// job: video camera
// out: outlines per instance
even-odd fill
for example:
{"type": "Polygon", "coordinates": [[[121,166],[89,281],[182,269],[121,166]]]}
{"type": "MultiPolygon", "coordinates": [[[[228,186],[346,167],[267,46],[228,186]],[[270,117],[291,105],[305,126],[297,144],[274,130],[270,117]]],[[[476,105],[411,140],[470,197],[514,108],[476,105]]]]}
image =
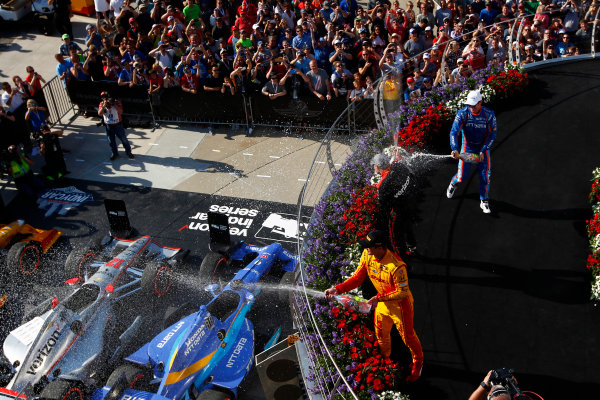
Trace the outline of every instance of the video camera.
{"type": "Polygon", "coordinates": [[[500,385],[504,387],[508,392],[511,398],[515,400],[530,400],[530,398],[522,393],[514,377],[514,370],[507,368],[494,369],[489,379],[491,385],[500,385]]]}

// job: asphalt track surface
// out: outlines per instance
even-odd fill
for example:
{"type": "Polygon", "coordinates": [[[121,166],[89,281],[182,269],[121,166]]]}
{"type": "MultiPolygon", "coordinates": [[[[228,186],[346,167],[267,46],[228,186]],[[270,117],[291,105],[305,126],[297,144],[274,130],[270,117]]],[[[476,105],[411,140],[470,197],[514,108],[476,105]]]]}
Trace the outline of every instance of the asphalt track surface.
{"type": "Polygon", "coordinates": [[[600,136],[597,129],[597,106],[600,95],[600,75],[598,62],[586,61],[559,65],[531,72],[532,83],[525,94],[512,102],[500,104],[497,111],[499,132],[492,154],[491,203],[492,215],[484,215],[479,208],[479,181],[475,171],[457,190],[453,199],[447,199],[445,193],[450,179],[456,171],[456,163],[445,163],[429,174],[429,185],[425,190],[417,229],[418,249],[422,256],[412,261],[411,286],[415,299],[415,326],[424,348],[425,362],[422,380],[410,391],[419,399],[466,399],[490,369],[505,367],[514,368],[521,387],[539,393],[546,399],[600,399],[600,379],[598,375],[600,310],[589,301],[590,275],[584,268],[588,251],[584,222],[592,216],[588,198],[592,170],[599,166],[600,136]]]}
{"type": "MultiPolygon", "coordinates": [[[[514,367],[521,387],[540,393],[546,399],[595,399],[600,391],[597,362],[600,358],[600,310],[589,301],[589,275],[584,268],[588,250],[584,223],[592,214],[587,200],[592,170],[597,167],[600,138],[595,127],[597,99],[600,95],[600,74],[597,61],[559,65],[530,73],[532,82],[526,94],[512,103],[497,104],[499,133],[492,155],[491,215],[485,215],[479,210],[478,179],[474,173],[457,191],[454,200],[446,199],[445,189],[456,168],[452,162],[439,164],[429,172],[417,226],[419,257],[409,261],[411,289],[415,298],[415,326],[423,345],[426,360],[422,380],[407,389],[414,399],[466,399],[490,368],[514,367]]],[[[290,238],[265,234],[263,223],[273,213],[290,217],[296,211],[288,205],[131,186],[71,180],[65,182],[95,196],[93,201],[76,207],[64,216],[44,216],[45,211],[18,198],[6,207],[5,221],[24,218],[35,227],[60,229],[66,237],[58,243],[42,278],[32,284],[3,281],[0,288],[12,294],[11,299],[0,317],[0,337],[16,326],[23,312],[48,296],[66,293],[62,264],[71,248],[83,246],[92,238],[101,236],[109,230],[102,199],[121,199],[125,201],[132,224],[140,234],[148,234],[163,244],[191,249],[190,264],[198,263],[208,250],[208,232],[201,230],[199,215],[214,206],[253,209],[258,211],[247,231],[237,238],[260,244],[280,239],[289,250],[296,251],[290,238]]],[[[274,294],[262,293],[251,317],[257,330],[257,342],[264,342],[279,325],[283,325],[285,334],[292,332],[290,319],[280,307],[273,318],[274,294]]],[[[265,398],[254,371],[243,385],[241,399],[265,398]]],[[[194,301],[203,301],[201,288],[183,291],[194,301]]],[[[442,145],[437,153],[449,151],[442,145]]]]}

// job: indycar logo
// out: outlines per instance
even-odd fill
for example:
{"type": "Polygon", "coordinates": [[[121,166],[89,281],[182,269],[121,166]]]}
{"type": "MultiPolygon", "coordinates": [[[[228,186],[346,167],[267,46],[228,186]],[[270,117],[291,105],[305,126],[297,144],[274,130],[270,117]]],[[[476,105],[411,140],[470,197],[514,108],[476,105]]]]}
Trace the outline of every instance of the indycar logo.
{"type": "Polygon", "coordinates": [[[247,339],[243,337],[242,337],[234,349],[232,354],[228,360],[226,366],[227,368],[231,368],[234,366],[235,362],[239,356],[245,345],[247,341],[247,339]]]}
{"type": "Polygon", "coordinates": [[[157,345],[158,348],[163,348],[165,345],[174,335],[174,334],[186,323],[182,320],[160,341],[157,345]]]}
{"type": "Polygon", "coordinates": [[[73,186],[70,187],[53,189],[48,191],[41,195],[37,201],[39,208],[46,210],[45,217],[48,217],[56,212],[60,215],[64,215],[71,209],[85,202],[93,201],[93,196],[90,194],[79,190],[73,186]]]}
{"type": "Polygon", "coordinates": [[[55,330],[48,339],[46,343],[43,347],[39,349],[36,357],[27,371],[28,374],[35,375],[37,370],[42,364],[45,358],[48,357],[53,348],[56,344],[57,340],[61,333],[57,330],[55,330]]]}

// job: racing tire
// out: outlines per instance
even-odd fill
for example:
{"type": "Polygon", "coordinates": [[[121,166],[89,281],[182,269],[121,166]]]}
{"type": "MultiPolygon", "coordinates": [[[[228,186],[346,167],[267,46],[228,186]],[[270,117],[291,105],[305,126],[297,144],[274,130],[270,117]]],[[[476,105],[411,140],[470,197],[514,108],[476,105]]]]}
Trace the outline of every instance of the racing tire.
{"type": "Polygon", "coordinates": [[[107,380],[106,386],[114,388],[123,374],[126,376],[126,389],[143,390],[148,390],[152,379],[152,373],[146,368],[132,364],[122,364],[113,371],[107,380]]]}
{"type": "Polygon", "coordinates": [[[207,284],[214,283],[222,276],[227,268],[227,258],[221,254],[213,252],[209,252],[204,258],[201,263],[199,271],[199,275],[201,279],[205,279],[207,284]]]}
{"type": "Polygon", "coordinates": [[[208,389],[204,391],[195,399],[198,400],[226,400],[234,398],[230,395],[226,393],[216,390],[212,389],[208,389]]]}
{"type": "Polygon", "coordinates": [[[69,254],[65,263],[65,272],[67,279],[75,278],[79,278],[82,283],[86,278],[92,275],[88,273],[88,266],[93,262],[96,255],[94,251],[90,249],[84,250],[78,249],[74,249],[69,254]]]}
{"type": "Polygon", "coordinates": [[[153,298],[160,298],[166,295],[169,291],[174,282],[172,267],[166,263],[159,263],[153,262],[146,266],[143,272],[141,280],[141,290],[144,295],[153,298]]]}
{"type": "Polygon", "coordinates": [[[279,290],[279,299],[281,303],[287,305],[290,301],[290,296],[292,295],[292,291],[291,287],[293,287],[295,283],[295,271],[286,271],[283,275],[280,280],[280,287],[291,288],[288,290],[279,290]]]}
{"type": "Polygon", "coordinates": [[[82,385],[78,382],[58,379],[51,382],[42,390],[39,399],[42,400],[83,400],[87,398],[82,385]]]}
{"type": "Polygon", "coordinates": [[[23,242],[15,243],[10,249],[6,259],[7,267],[8,270],[21,277],[32,277],[40,267],[42,263],[43,251],[41,245],[37,242],[31,241],[27,243],[23,242]]]}

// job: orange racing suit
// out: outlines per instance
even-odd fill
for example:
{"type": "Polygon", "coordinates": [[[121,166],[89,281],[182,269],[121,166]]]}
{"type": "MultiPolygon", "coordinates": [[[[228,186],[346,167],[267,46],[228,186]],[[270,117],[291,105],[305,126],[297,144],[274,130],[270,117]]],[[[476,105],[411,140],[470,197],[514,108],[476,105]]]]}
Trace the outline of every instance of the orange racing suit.
{"type": "Polygon", "coordinates": [[[391,353],[391,341],[390,334],[393,323],[395,324],[404,342],[411,352],[414,366],[420,371],[423,363],[423,353],[421,345],[413,326],[413,297],[408,285],[406,265],[399,257],[388,249],[382,259],[378,261],[374,256],[369,256],[364,249],[357,269],[354,274],[344,282],[334,286],[338,293],[343,293],[358,287],[368,275],[378,293],[377,297],[378,301],[375,311],[375,331],[382,354],[388,358],[391,353]]]}

